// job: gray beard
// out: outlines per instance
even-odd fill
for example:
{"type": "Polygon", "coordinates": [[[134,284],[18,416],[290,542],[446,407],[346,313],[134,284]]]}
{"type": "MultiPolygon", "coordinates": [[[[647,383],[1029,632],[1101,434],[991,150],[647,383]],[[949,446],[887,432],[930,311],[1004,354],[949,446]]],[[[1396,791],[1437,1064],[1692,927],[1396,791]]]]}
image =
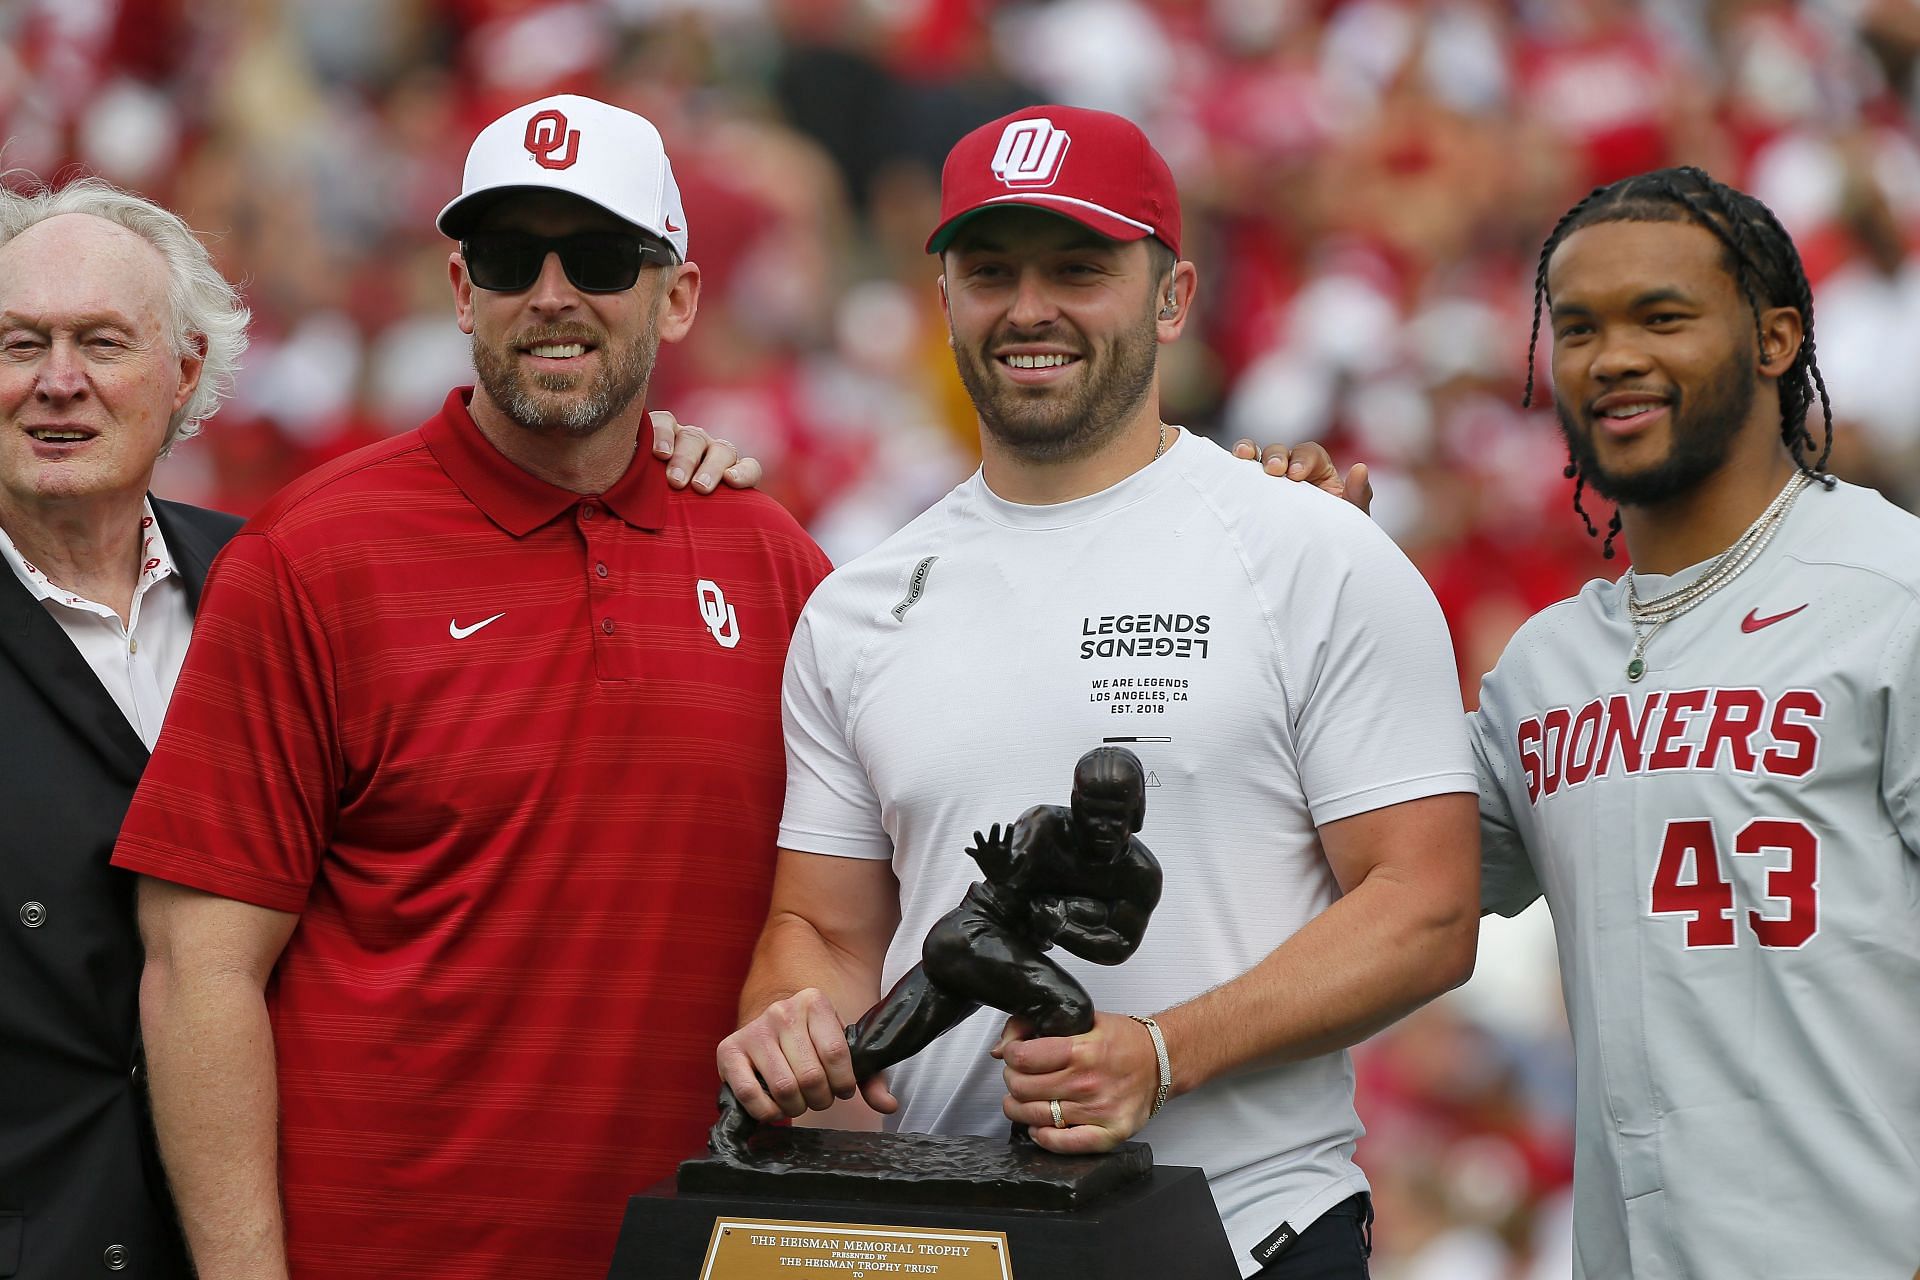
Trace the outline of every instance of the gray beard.
{"type": "Polygon", "coordinates": [[[579,375],[523,374],[515,365],[510,354],[483,342],[477,334],[472,339],[472,360],[480,385],[510,421],[531,432],[585,438],[597,433],[646,391],[657,354],[658,340],[655,321],[650,315],[645,329],[631,346],[619,352],[608,342],[599,348],[608,357],[582,397],[560,400],[553,397],[576,389],[579,375]]]}

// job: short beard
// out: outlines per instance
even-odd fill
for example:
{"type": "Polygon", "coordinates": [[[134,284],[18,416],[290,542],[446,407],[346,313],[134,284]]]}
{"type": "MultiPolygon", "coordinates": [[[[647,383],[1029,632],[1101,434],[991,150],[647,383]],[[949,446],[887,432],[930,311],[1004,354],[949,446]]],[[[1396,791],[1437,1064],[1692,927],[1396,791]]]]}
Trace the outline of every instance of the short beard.
{"type": "Polygon", "coordinates": [[[583,438],[596,434],[646,391],[657,355],[658,339],[655,318],[649,313],[645,328],[632,343],[617,347],[597,336],[595,344],[603,356],[602,368],[579,398],[558,398],[578,386],[580,374],[523,373],[512,355],[517,347],[578,339],[579,330],[529,331],[502,345],[489,344],[476,333],[472,340],[472,358],[478,380],[491,401],[515,424],[531,432],[583,438]]]}
{"type": "Polygon", "coordinates": [[[1619,506],[1654,507],[1689,494],[1726,464],[1730,444],[1746,424],[1755,396],[1756,361],[1753,353],[1742,346],[1739,355],[1722,366],[1718,375],[1701,389],[1697,405],[1690,406],[1677,389],[1670,400],[1669,453],[1657,464],[1644,470],[1624,474],[1604,470],[1593,442],[1597,426],[1582,431],[1565,402],[1555,393],[1555,405],[1560,428],[1572,461],[1592,491],[1619,506]]]}
{"type": "MultiPolygon", "coordinates": [[[[1157,326],[1150,310],[1139,324],[1119,335],[1102,363],[1089,369],[1078,391],[1065,397],[1053,389],[1031,389],[1009,385],[995,376],[990,351],[1007,336],[998,334],[975,351],[955,344],[957,370],[985,429],[1002,447],[1032,463],[1056,463],[1089,456],[1118,434],[1151,390],[1156,364],[1157,326]]],[[[1020,336],[1029,341],[1052,341],[1080,348],[1063,324],[1020,336]]]]}

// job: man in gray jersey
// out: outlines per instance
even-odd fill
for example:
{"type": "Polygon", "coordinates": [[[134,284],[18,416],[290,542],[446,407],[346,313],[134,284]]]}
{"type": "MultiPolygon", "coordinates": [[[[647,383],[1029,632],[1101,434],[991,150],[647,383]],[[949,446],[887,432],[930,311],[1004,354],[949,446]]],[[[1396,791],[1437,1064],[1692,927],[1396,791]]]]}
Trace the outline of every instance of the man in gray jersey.
{"type": "MultiPolygon", "coordinates": [[[[1550,314],[1554,397],[1577,485],[1619,505],[1606,541],[1624,533],[1635,565],[1616,582],[1597,581],[1524,625],[1484,684],[1473,727],[1482,786],[1483,906],[1510,916],[1544,894],[1552,910],[1578,1062],[1575,1273],[1583,1277],[1908,1280],[1920,1265],[1920,521],[1872,493],[1826,477],[1805,419],[1824,389],[1815,363],[1811,295],[1793,244],[1764,205],[1689,168],[1646,174],[1597,190],[1567,213],[1543,246],[1535,292],[1550,314]]],[[[1335,488],[1338,478],[1324,458],[1269,450],[1269,461],[1335,488]]]]}

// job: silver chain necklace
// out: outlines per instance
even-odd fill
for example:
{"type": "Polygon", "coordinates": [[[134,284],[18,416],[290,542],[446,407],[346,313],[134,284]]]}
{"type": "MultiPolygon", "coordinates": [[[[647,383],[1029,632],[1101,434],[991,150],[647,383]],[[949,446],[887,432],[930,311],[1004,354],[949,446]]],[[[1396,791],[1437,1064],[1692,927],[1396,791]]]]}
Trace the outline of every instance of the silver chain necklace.
{"type": "Polygon", "coordinates": [[[1722,554],[1704,574],[1686,586],[1643,603],[1637,596],[1636,577],[1631,567],[1626,572],[1626,596],[1634,643],[1625,674],[1630,682],[1638,682],[1646,672],[1644,654],[1652,639],[1666,623],[1692,610],[1752,565],[1770,541],[1793,502],[1811,480],[1805,472],[1796,472],[1763,512],[1728,550],[1722,554]]]}

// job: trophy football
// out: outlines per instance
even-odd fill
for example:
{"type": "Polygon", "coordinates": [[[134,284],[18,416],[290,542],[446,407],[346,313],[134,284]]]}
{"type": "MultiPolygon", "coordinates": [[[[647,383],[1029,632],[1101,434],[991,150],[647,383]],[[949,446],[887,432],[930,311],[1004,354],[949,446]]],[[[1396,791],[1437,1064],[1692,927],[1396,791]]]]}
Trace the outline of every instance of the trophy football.
{"type": "MultiPolygon", "coordinates": [[[[1155,1166],[1148,1145],[1130,1141],[1099,1155],[1061,1155],[1042,1149],[1018,1123],[1002,1138],[761,1126],[723,1085],[707,1154],[682,1163],[676,1183],[632,1198],[609,1280],[683,1276],[705,1280],[753,1280],[807,1270],[857,1278],[900,1275],[1033,1280],[1079,1273],[1115,1278],[1238,1276],[1203,1175],[1197,1170],[1155,1166]]],[[[1082,985],[1045,954],[1056,947],[1093,963],[1120,964],[1138,948],[1162,889],[1161,865],[1137,835],[1145,816],[1145,771],[1130,750],[1104,745],[1080,758],[1069,805],[1036,805],[1003,829],[996,823],[966,850],[983,874],[927,934],[920,961],[846,1031],[855,1074],[862,1081],[915,1054],[984,1006],[1023,1019],[1036,1037],[1077,1036],[1094,1027],[1095,1004],[1082,985]]]]}

